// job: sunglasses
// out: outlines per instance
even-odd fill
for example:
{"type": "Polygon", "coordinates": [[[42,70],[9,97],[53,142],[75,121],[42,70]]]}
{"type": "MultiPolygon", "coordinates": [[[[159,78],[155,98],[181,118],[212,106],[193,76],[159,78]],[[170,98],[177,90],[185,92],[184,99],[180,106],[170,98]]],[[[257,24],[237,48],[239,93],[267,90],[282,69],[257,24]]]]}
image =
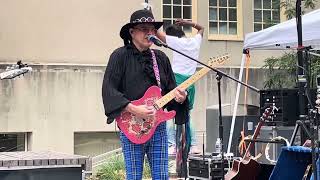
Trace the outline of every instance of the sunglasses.
{"type": "Polygon", "coordinates": [[[134,27],[133,29],[139,30],[140,31],[144,33],[150,33],[148,32],[156,33],[157,31],[157,29],[153,27],[134,27]]]}

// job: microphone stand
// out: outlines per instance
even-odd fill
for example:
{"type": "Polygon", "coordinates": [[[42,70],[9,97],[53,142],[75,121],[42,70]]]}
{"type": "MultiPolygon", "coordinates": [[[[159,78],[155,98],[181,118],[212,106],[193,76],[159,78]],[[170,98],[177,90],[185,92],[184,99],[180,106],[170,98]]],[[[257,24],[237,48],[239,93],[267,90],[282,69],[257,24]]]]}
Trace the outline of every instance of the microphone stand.
{"type": "Polygon", "coordinates": [[[219,105],[219,137],[221,141],[221,153],[220,151],[221,159],[221,170],[222,180],[224,180],[224,163],[223,144],[223,130],[222,117],[221,98],[221,78],[224,76],[234,81],[239,83],[244,86],[245,86],[254,91],[258,93],[260,92],[260,90],[254,87],[236,79],[217,69],[209,66],[187,55],[169,46],[165,43],[157,39],[157,41],[151,41],[156,45],[161,47],[162,46],[166,48],[170,49],[190,59],[210,69],[217,73],[216,75],[218,91],[219,105]]]}

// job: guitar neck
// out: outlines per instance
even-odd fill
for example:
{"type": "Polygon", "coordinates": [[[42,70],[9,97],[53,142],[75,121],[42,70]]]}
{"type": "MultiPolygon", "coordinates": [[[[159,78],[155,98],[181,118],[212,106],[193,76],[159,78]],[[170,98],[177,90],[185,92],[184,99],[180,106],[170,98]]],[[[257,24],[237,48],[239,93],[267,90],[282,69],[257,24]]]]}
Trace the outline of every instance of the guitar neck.
{"type": "MultiPolygon", "coordinates": [[[[261,120],[258,124],[257,128],[256,128],[254,133],[252,139],[254,141],[257,137],[264,122],[262,121],[261,120]]],[[[245,153],[243,157],[244,157],[244,158],[248,156],[249,152],[254,144],[254,143],[255,142],[250,142],[248,148],[247,148],[245,153]]]]}
{"type": "Polygon", "coordinates": [[[184,89],[184,90],[191,86],[193,84],[205,75],[210,71],[210,69],[206,67],[204,67],[185,81],[182,83],[176,88],[172,90],[167,94],[155,102],[155,105],[156,103],[157,107],[162,108],[164,106],[173,99],[174,99],[175,95],[175,91],[177,88],[184,89]]]}

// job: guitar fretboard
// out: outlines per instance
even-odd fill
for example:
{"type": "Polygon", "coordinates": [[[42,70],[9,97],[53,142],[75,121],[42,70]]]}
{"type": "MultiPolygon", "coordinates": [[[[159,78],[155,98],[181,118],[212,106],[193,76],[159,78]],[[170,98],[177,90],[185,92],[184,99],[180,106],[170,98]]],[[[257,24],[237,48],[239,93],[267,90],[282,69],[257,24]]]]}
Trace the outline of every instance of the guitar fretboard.
{"type": "MultiPolygon", "coordinates": [[[[155,103],[158,108],[162,108],[164,106],[173,99],[174,99],[175,95],[175,90],[178,88],[185,90],[186,89],[197,81],[209,72],[211,70],[207,67],[204,67],[178,86],[179,87],[177,87],[155,102],[155,103]]],[[[218,58],[215,63],[209,63],[209,66],[212,67],[215,65],[223,64],[229,57],[230,56],[226,55],[225,56],[218,58]]]]}

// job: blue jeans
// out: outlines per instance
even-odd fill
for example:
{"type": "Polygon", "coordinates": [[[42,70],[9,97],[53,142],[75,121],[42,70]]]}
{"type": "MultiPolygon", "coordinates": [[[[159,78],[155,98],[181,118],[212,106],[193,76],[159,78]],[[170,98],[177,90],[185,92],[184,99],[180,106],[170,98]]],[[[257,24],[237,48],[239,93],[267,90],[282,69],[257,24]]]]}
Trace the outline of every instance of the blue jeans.
{"type": "MultiPolygon", "coordinates": [[[[168,143],[169,147],[173,145],[176,145],[176,125],[175,125],[173,120],[168,120],[167,123],[167,129],[168,143]]],[[[186,123],[190,123],[190,126],[191,132],[187,132],[190,133],[191,133],[191,146],[196,146],[197,144],[196,136],[195,135],[195,131],[193,127],[193,123],[192,123],[191,119],[186,123]]]]}

